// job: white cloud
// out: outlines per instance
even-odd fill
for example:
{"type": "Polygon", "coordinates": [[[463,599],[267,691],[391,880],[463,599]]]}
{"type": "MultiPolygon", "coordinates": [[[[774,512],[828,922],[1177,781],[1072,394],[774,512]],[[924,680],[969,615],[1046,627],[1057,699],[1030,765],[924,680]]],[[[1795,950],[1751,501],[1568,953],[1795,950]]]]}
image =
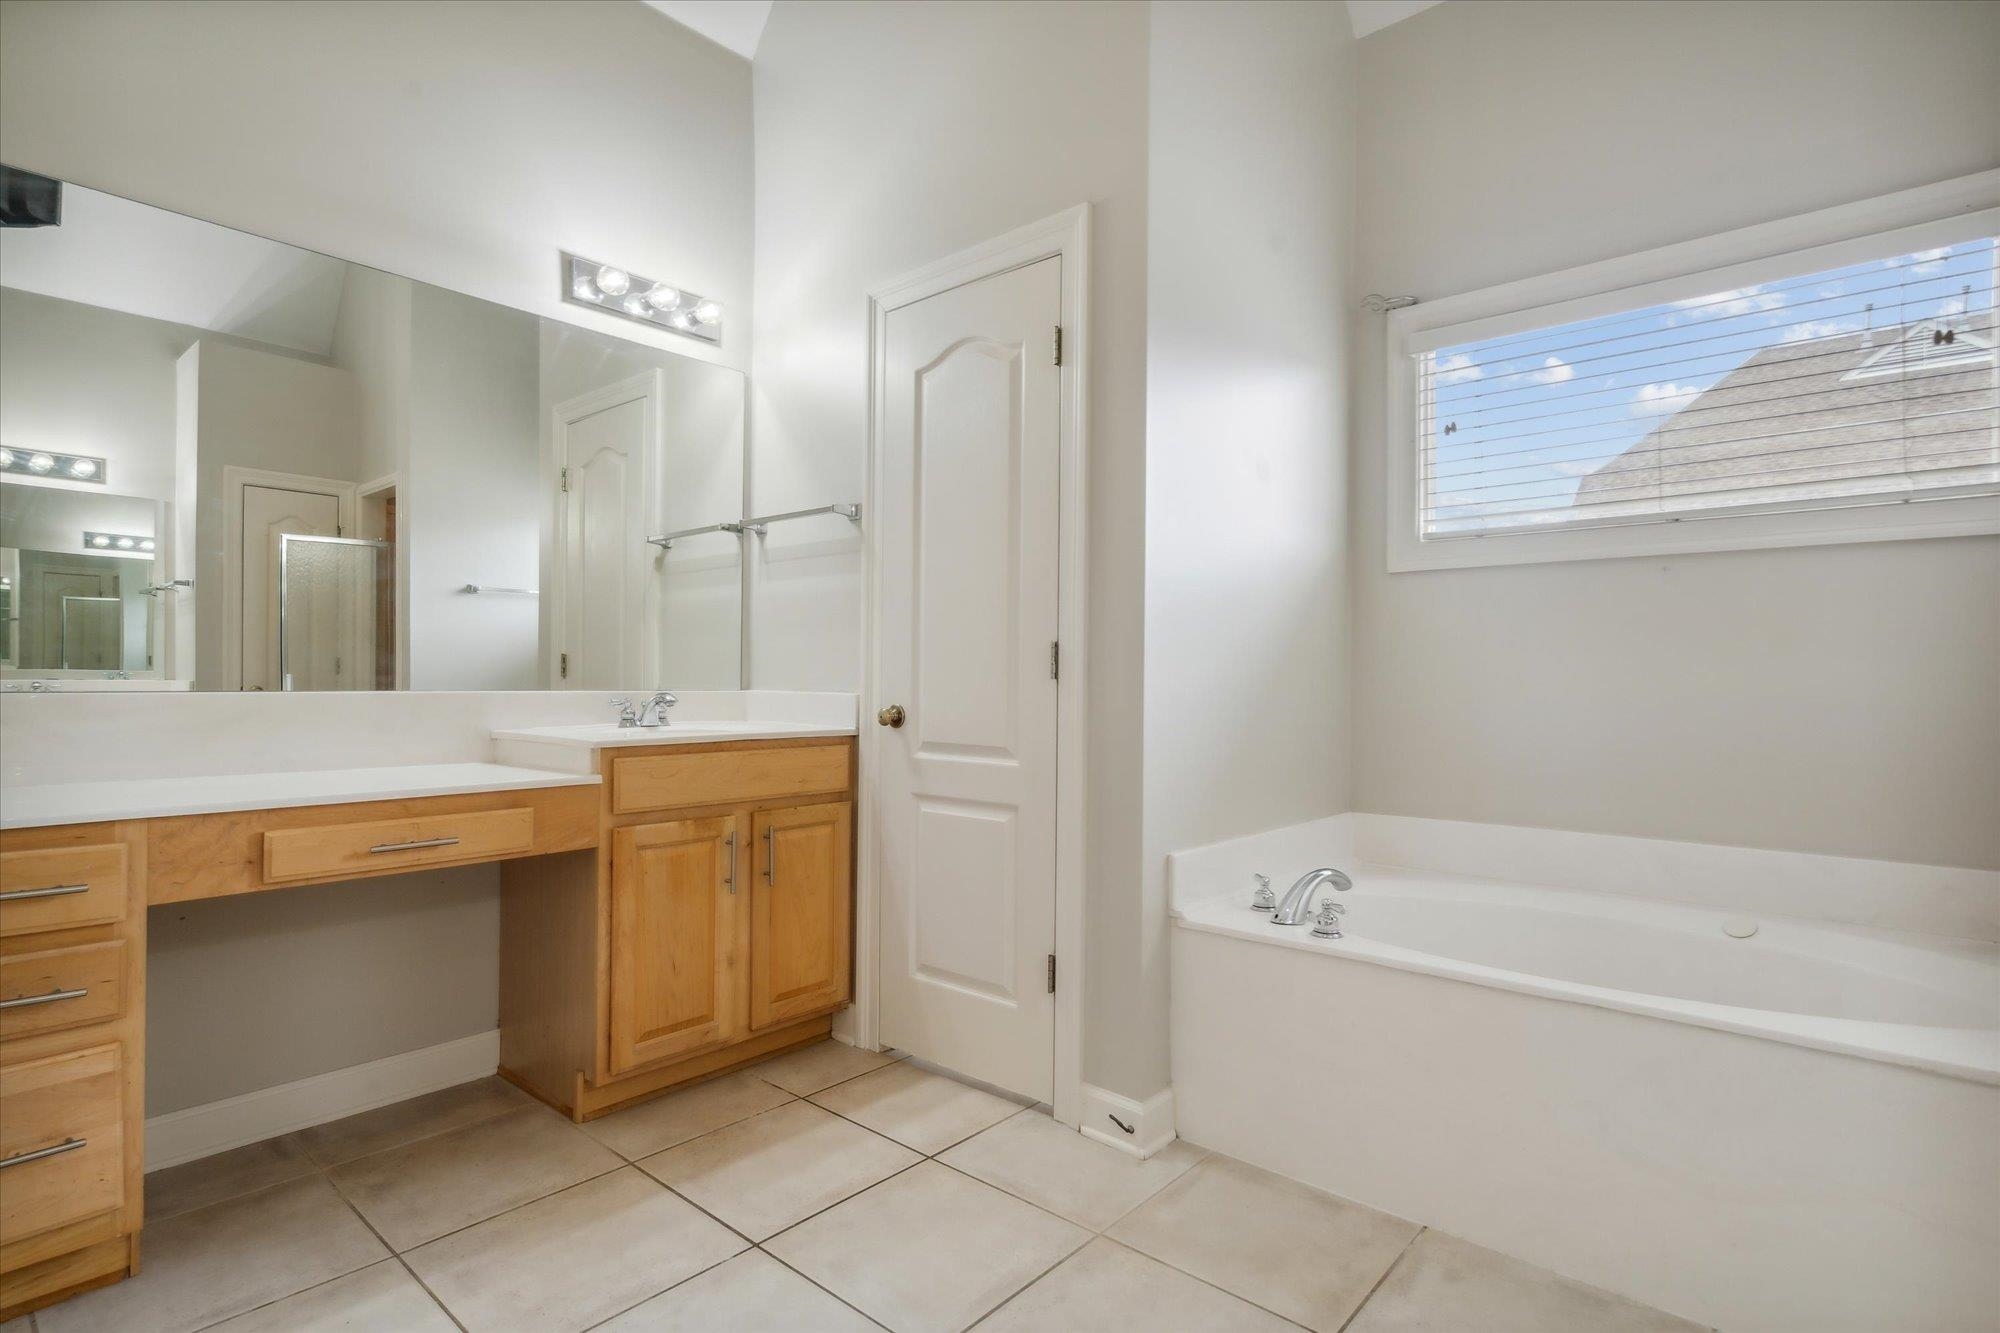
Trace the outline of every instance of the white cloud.
{"type": "Polygon", "coordinates": [[[1529,373],[1527,377],[1530,381],[1539,384],[1548,384],[1565,382],[1574,378],[1574,368],[1556,356],[1548,356],[1543,364],[1543,368],[1529,373]]]}
{"type": "Polygon", "coordinates": [[[1858,331],[1858,327],[1837,321],[1809,320],[1789,326],[1783,330],[1780,341],[1784,343],[1798,342],[1835,336],[1858,331]]]}
{"type": "Polygon", "coordinates": [[[1895,269],[1899,268],[1915,274],[1932,274],[1944,269],[1944,262],[1951,253],[1950,247],[1940,247],[1912,253],[1901,261],[1885,261],[1885,266],[1895,269]]]}
{"type": "Polygon", "coordinates": [[[1640,386],[1629,406],[1632,414],[1641,416],[1669,414],[1689,404],[1700,391],[1694,387],[1668,382],[1640,386]]]}
{"type": "Polygon", "coordinates": [[[1751,286],[1743,288],[1731,289],[1673,302],[1674,307],[1692,312],[1703,318],[1732,317],[1778,309],[1785,304],[1785,294],[1767,291],[1762,286],[1751,286]]]}
{"type": "Polygon", "coordinates": [[[1483,369],[1472,361],[1469,356],[1461,353],[1452,355],[1437,363],[1434,372],[1439,384],[1455,384],[1477,380],[1483,376],[1483,369]]]}

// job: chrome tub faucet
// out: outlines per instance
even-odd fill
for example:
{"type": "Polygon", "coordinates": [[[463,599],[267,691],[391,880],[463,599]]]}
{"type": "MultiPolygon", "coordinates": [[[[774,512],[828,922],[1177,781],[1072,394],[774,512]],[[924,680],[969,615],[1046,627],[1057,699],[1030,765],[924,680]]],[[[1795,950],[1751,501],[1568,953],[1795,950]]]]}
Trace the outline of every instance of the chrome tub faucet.
{"type": "Polygon", "coordinates": [[[1330,867],[1322,867],[1311,871],[1298,879],[1288,891],[1277,909],[1272,923],[1279,925],[1300,925],[1311,910],[1313,893],[1321,884],[1329,884],[1338,892],[1345,892],[1353,887],[1349,875],[1330,867]]]}

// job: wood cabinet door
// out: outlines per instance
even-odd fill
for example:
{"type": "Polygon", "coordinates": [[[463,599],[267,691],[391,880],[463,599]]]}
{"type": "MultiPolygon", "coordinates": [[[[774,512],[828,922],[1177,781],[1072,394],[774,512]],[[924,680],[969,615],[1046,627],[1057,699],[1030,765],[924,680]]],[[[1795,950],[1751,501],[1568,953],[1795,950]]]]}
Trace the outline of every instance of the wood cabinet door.
{"type": "Polygon", "coordinates": [[[739,891],[737,864],[742,859],[740,817],[729,816],[628,826],[613,832],[609,964],[609,1064],[616,1074],[734,1040],[745,1031],[744,958],[746,896],[739,891]]]}
{"type": "Polygon", "coordinates": [[[750,1026],[755,1030],[837,1007],[850,997],[852,870],[852,803],[836,802],[771,810],[754,815],[754,874],[751,881],[750,1026]]]}

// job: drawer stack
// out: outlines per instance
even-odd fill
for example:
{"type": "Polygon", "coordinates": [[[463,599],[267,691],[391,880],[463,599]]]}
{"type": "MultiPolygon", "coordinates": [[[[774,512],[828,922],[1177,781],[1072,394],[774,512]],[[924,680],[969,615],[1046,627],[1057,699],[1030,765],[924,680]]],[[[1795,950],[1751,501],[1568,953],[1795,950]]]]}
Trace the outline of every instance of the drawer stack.
{"type": "Polygon", "coordinates": [[[143,1056],[146,844],[142,824],[94,824],[0,833],[0,1321],[136,1271],[142,1209],[143,1056]]]}

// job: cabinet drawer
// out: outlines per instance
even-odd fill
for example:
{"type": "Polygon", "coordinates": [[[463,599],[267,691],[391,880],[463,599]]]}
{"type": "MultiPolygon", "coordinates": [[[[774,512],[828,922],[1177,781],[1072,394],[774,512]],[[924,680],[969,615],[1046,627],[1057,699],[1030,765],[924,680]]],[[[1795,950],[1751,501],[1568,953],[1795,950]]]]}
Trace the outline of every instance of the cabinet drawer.
{"type": "Polygon", "coordinates": [[[18,954],[0,959],[0,1041],[97,1022],[118,1017],[125,1009],[126,942],[113,941],[18,954]]]}
{"type": "Polygon", "coordinates": [[[96,845],[0,852],[0,937],[118,922],[126,917],[129,878],[127,848],[122,842],[96,845]]]}
{"type": "Polygon", "coordinates": [[[616,815],[661,809],[694,807],[842,792],[849,786],[849,747],[843,744],[811,746],[612,758],[612,809],[616,815]]]}
{"type": "Polygon", "coordinates": [[[263,877],[271,883],[481,859],[527,852],[534,843],[534,809],[520,807],[349,824],[265,831],[263,838],[263,877]]]}
{"type": "Polygon", "coordinates": [[[0,1245],[119,1208],[126,1202],[121,1047],[114,1044],[0,1067],[0,1100],[8,1112],[0,1122],[0,1245]]]}

